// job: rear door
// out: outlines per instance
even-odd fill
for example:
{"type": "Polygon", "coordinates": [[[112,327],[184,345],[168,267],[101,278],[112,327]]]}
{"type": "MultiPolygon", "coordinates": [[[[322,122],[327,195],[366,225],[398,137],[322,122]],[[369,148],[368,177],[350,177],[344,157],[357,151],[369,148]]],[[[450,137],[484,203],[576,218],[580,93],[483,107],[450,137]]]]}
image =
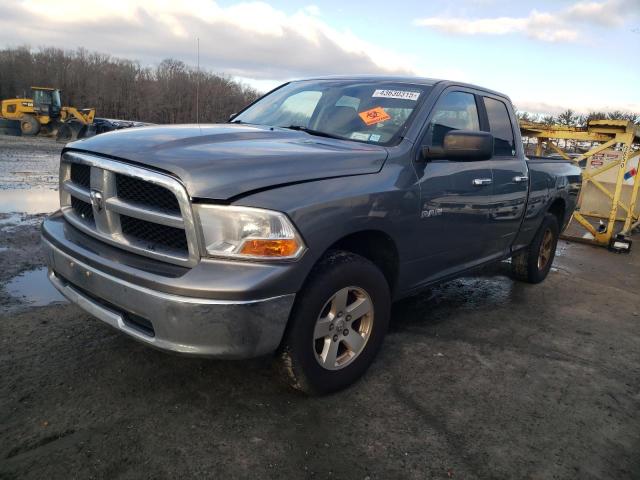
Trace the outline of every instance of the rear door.
{"type": "MultiPolygon", "coordinates": [[[[424,280],[429,281],[464,269],[482,262],[486,255],[487,245],[486,230],[489,216],[492,190],[491,160],[481,161],[454,161],[447,159],[431,160],[427,162],[417,159],[416,167],[419,180],[421,200],[421,217],[418,223],[419,244],[415,246],[421,253],[420,267],[425,275],[424,280]]],[[[422,136],[420,146],[442,147],[445,134],[453,130],[480,130],[480,119],[477,98],[473,90],[453,87],[442,93],[427,122],[426,128],[422,136]]]]}
{"type": "Polygon", "coordinates": [[[517,145],[516,140],[520,136],[515,134],[518,126],[507,102],[499,96],[483,95],[482,102],[485,127],[494,135],[494,156],[490,163],[493,173],[493,193],[488,234],[490,256],[501,256],[506,254],[510,248],[519,230],[526,206],[528,191],[528,171],[521,143],[517,145]]]}

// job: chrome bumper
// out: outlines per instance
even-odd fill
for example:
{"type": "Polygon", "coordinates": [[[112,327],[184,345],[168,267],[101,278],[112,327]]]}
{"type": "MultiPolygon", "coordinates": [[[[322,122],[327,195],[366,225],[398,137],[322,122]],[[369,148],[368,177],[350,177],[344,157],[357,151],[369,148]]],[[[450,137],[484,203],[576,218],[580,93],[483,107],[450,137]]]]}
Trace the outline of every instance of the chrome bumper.
{"type": "Polygon", "coordinates": [[[65,297],[92,315],[138,340],[160,349],[190,355],[223,358],[249,358],[273,352],[281,341],[295,296],[291,294],[249,301],[221,300],[183,296],[157,291],[120,279],[77,260],[43,238],[51,282],[65,297]]]}

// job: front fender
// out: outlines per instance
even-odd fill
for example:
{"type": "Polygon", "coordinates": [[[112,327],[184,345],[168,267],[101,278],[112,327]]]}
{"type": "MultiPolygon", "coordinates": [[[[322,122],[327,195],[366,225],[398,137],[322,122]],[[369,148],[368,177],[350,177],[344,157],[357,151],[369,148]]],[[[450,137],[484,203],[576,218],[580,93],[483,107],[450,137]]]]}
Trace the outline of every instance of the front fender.
{"type": "Polygon", "coordinates": [[[415,222],[420,210],[419,190],[415,187],[415,174],[412,168],[403,168],[400,164],[387,165],[380,173],[336,178],[287,186],[257,193],[243,198],[234,204],[281,211],[289,216],[304,239],[308,249],[300,260],[300,287],[315,264],[329,247],[346,236],[363,231],[376,231],[384,233],[395,243],[400,260],[410,254],[409,235],[403,235],[415,222]]]}

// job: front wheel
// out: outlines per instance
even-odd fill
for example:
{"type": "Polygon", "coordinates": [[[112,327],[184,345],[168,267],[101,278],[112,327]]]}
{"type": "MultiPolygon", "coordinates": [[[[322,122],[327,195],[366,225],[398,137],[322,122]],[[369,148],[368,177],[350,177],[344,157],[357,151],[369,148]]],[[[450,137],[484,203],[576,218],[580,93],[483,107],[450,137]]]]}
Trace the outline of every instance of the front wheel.
{"type": "Polygon", "coordinates": [[[78,138],[78,134],[82,127],[82,125],[77,122],[72,121],[70,122],[66,122],[61,125],[58,130],[56,138],[57,142],[69,142],[74,141],[78,138]]]}
{"type": "Polygon", "coordinates": [[[387,330],[390,316],[390,295],[388,283],[381,271],[369,260],[348,252],[336,251],[329,254],[316,266],[296,300],[289,323],[289,327],[280,352],[279,365],[281,371],[290,385],[309,394],[323,394],[345,388],[362,376],[377,354],[387,330]]]}
{"type": "Polygon", "coordinates": [[[542,223],[532,242],[529,247],[515,254],[512,258],[511,262],[513,275],[516,279],[532,283],[540,283],[546,278],[551,268],[555,255],[560,230],[558,221],[555,215],[547,213],[544,218],[542,223]]]}

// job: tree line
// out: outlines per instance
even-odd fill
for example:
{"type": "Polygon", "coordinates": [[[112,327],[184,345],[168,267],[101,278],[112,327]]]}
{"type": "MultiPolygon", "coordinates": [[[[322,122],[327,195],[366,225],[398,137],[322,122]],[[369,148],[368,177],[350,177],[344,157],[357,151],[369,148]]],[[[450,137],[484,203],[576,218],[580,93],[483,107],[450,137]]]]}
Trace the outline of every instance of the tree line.
{"type": "MultiPolygon", "coordinates": [[[[139,62],[90,51],[82,48],[72,51],[55,48],[41,48],[34,50],[24,46],[0,50],[0,100],[25,95],[29,98],[31,86],[47,86],[62,89],[63,104],[83,108],[95,107],[98,117],[125,119],[157,123],[195,123],[197,109],[200,122],[222,122],[260,96],[260,92],[225,75],[203,70],[199,71],[179,60],[166,58],[159,65],[152,67],[143,65],[139,62]]],[[[536,115],[525,112],[517,112],[521,120],[573,126],[585,126],[590,119],[626,119],[640,124],[640,115],[636,113],[612,112],[591,112],[585,116],[569,109],[558,115],[536,115]]]]}
{"type": "Polygon", "coordinates": [[[156,66],[143,66],[138,62],[80,49],[71,51],[54,48],[42,48],[33,50],[25,46],[0,50],[0,100],[25,95],[29,98],[31,86],[42,86],[62,89],[62,104],[82,108],[95,107],[97,117],[133,120],[155,123],[187,123],[196,122],[196,97],[198,97],[199,121],[208,123],[227,121],[230,116],[260,96],[260,92],[225,75],[196,69],[177,59],[166,59],[156,66]]]}
{"type": "MultiPolygon", "coordinates": [[[[545,125],[561,125],[571,127],[586,127],[591,120],[625,120],[633,122],[640,126],[640,114],[617,111],[608,112],[594,111],[584,115],[579,114],[571,109],[568,109],[556,116],[552,115],[533,114],[521,111],[515,111],[519,120],[537,123],[541,123],[545,125]]],[[[567,151],[570,151],[583,153],[593,146],[593,142],[579,142],[575,140],[559,139],[551,142],[567,151]]],[[[529,149],[532,144],[532,139],[524,136],[523,141],[528,154],[534,155],[534,151],[529,149]]],[[[555,153],[546,144],[543,154],[555,153]]]]}
{"type": "Polygon", "coordinates": [[[586,127],[591,120],[627,120],[640,125],[640,114],[623,112],[618,110],[610,112],[594,111],[587,114],[580,114],[570,109],[568,109],[557,115],[551,115],[533,114],[521,111],[517,111],[517,115],[519,120],[545,124],[546,125],[561,125],[575,127],[586,127]]]}

